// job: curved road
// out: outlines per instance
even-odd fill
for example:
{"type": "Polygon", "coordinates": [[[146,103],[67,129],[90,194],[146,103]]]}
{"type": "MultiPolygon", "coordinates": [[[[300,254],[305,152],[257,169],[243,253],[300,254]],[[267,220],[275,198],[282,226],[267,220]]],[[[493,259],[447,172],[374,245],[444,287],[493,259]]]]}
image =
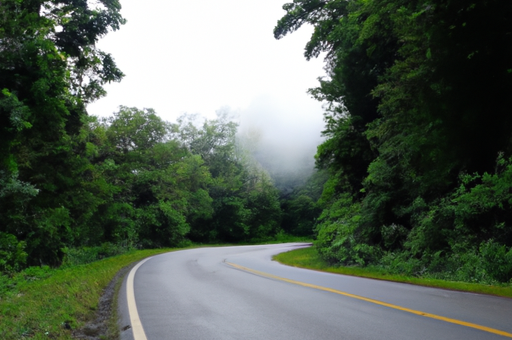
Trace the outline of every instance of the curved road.
{"type": "Polygon", "coordinates": [[[121,336],[122,340],[201,339],[382,339],[501,339],[512,338],[512,299],[437,289],[319,272],[284,266],[270,260],[272,255],[307,245],[295,243],[290,244],[191,249],[155,256],[136,266],[125,279],[119,298],[121,336]]]}

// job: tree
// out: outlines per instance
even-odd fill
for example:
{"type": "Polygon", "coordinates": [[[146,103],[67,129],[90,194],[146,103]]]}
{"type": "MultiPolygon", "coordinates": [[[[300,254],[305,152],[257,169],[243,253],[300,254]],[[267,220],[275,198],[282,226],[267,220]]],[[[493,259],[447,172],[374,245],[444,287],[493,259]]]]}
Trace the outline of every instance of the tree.
{"type": "Polygon", "coordinates": [[[282,220],[282,229],[288,234],[300,236],[314,236],[318,219],[322,210],[319,205],[318,202],[321,197],[324,186],[328,178],[328,173],[324,169],[313,173],[302,186],[298,186],[291,194],[285,197],[281,197],[281,208],[283,213],[282,220]]]}
{"type": "Polygon", "coordinates": [[[109,146],[98,159],[99,164],[112,164],[114,171],[107,180],[118,188],[114,196],[114,208],[125,212],[123,216],[116,216],[110,213],[111,205],[105,207],[106,219],[110,224],[109,240],[118,241],[120,237],[129,236],[144,247],[175,246],[181,242],[190,229],[190,224],[199,218],[208,218],[211,214],[211,199],[206,190],[211,180],[210,173],[199,156],[193,155],[177,141],[170,139],[170,124],[164,121],[151,109],[140,110],[135,108],[120,107],[120,110],[104,122],[105,134],[108,139],[109,146]]]}
{"type": "Polygon", "coordinates": [[[77,161],[70,141],[73,136],[78,134],[86,115],[85,104],[104,95],[102,85],[107,82],[120,80],[122,76],[110,55],[95,48],[96,41],[110,30],[118,29],[124,20],[119,13],[120,5],[114,0],[95,2],[85,0],[75,1],[7,0],[0,3],[0,91],[0,172],[9,194],[0,197],[1,220],[2,230],[27,243],[28,264],[58,264],[63,254],[61,248],[73,238],[71,227],[71,204],[67,198],[75,185],[74,176],[83,169],[81,161],[77,161]],[[13,203],[12,198],[20,200],[13,203]]]}
{"type": "Polygon", "coordinates": [[[173,130],[176,137],[192,154],[200,156],[212,176],[212,182],[207,188],[212,201],[213,213],[211,218],[198,218],[191,227],[190,236],[193,241],[223,241],[234,242],[247,241],[254,238],[263,239],[276,235],[280,220],[280,211],[277,192],[271,183],[269,176],[261,169],[244,148],[237,140],[237,126],[228,110],[224,109],[217,112],[217,119],[203,121],[201,128],[197,126],[201,124],[195,116],[181,116],[173,130]]]}
{"type": "MultiPolygon", "coordinates": [[[[326,258],[361,264],[380,260],[383,251],[403,252],[410,256],[432,259],[441,254],[477,248],[484,238],[504,234],[496,228],[481,225],[482,230],[494,230],[492,234],[466,228],[466,236],[455,231],[459,228],[448,200],[456,196],[468,173],[482,176],[495,170],[497,154],[509,154],[512,122],[506,111],[511,99],[506,94],[512,90],[511,27],[512,5],[496,1],[398,1],[394,0],[346,1],[297,0],[282,7],[287,11],[274,30],[275,37],[279,38],[307,23],[314,25],[314,32],[305,49],[306,59],[326,52],[327,79],[320,79],[320,86],[309,92],[326,103],[326,141],[318,148],[317,165],[329,170],[331,178],[327,181],[321,201],[324,209],[318,229],[320,249],[326,258]],[[458,235],[456,242],[446,235],[458,235]],[[482,29],[482,23],[488,23],[488,29],[482,29]]],[[[487,219],[483,212],[465,220],[468,225],[476,225],[487,219]]]]}

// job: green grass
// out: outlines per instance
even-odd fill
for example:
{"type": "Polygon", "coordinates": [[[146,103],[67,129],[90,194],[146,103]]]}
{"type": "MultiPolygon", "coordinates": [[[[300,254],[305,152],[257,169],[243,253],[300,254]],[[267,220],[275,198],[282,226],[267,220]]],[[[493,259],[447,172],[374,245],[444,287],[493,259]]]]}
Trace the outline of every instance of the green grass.
{"type": "Polygon", "coordinates": [[[334,273],[383,280],[399,282],[438,288],[461,291],[487,294],[505,297],[512,297],[512,285],[497,286],[493,286],[474,283],[457,282],[417,277],[390,274],[382,269],[378,268],[367,267],[363,268],[359,267],[335,267],[331,266],[320,257],[313,246],[308,248],[303,248],[283,253],[274,256],[274,260],[286,265],[334,273]]]}
{"type": "Polygon", "coordinates": [[[110,317],[108,321],[107,328],[107,335],[105,340],[116,340],[120,339],[120,331],[118,323],[119,318],[117,304],[118,299],[120,291],[122,284],[122,280],[118,280],[116,284],[114,289],[113,304],[110,317]]]}
{"type": "MultiPolygon", "coordinates": [[[[107,286],[121,269],[146,257],[180,249],[158,249],[152,250],[135,251],[87,264],[58,269],[32,268],[26,271],[18,277],[0,283],[0,339],[72,339],[72,330],[81,328],[89,321],[95,318],[99,300],[107,286]]],[[[313,248],[304,248],[274,256],[277,261],[289,265],[341,274],[416,284],[426,286],[512,297],[512,286],[490,286],[472,283],[454,282],[397,275],[390,275],[381,269],[352,267],[332,267],[320,258],[313,248]]],[[[110,320],[109,333],[100,339],[116,339],[118,334],[116,318],[114,314],[110,320]]]]}
{"type": "Polygon", "coordinates": [[[19,280],[16,286],[7,291],[4,290],[0,296],[0,339],[72,339],[71,329],[83,327],[89,321],[94,319],[99,300],[105,288],[120,269],[146,257],[178,249],[158,249],[152,250],[135,251],[88,264],[53,270],[47,270],[38,278],[25,277],[25,280],[19,280]]]}
{"type": "MultiPolygon", "coordinates": [[[[51,269],[47,267],[32,267],[10,278],[0,275],[0,339],[72,339],[72,330],[81,328],[96,317],[99,300],[107,286],[121,269],[131,264],[147,257],[167,252],[184,249],[164,249],[133,251],[120,255],[106,258],[99,261],[94,261],[96,249],[90,248],[70,249],[65,265],[58,269],[51,269]],[[77,264],[81,262],[86,264],[77,264]]],[[[102,335],[102,339],[118,339],[117,320],[115,309],[108,326],[108,335],[102,335]]],[[[278,240],[268,241],[268,243],[295,242],[303,242],[308,239],[292,237],[282,234],[278,240]]],[[[222,245],[215,244],[199,245],[190,246],[195,248],[203,246],[213,247],[222,245]]],[[[116,288],[116,294],[120,285],[120,281],[116,288]]]]}

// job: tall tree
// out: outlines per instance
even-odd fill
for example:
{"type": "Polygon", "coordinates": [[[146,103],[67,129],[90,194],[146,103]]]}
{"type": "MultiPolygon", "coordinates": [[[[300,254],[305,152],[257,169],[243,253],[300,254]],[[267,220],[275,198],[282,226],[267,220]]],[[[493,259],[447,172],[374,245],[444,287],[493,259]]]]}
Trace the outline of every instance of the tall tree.
{"type": "Polygon", "coordinates": [[[85,104],[102,96],[105,92],[102,87],[103,83],[121,80],[122,75],[110,55],[95,48],[96,42],[110,30],[116,30],[124,21],[119,12],[120,4],[115,0],[88,1],[55,0],[51,1],[33,0],[26,1],[8,0],[0,3],[0,123],[0,175],[5,186],[0,199],[2,230],[27,243],[28,263],[58,263],[62,255],[61,249],[64,242],[72,238],[69,202],[67,192],[75,185],[73,177],[80,171],[80,162],[76,163],[70,138],[78,133],[86,115],[85,104]]]}
{"type": "Polygon", "coordinates": [[[181,242],[190,229],[190,224],[199,218],[208,218],[211,214],[211,199],[207,190],[212,177],[200,156],[192,154],[177,141],[170,139],[170,124],[159,118],[151,108],[142,110],[120,106],[120,110],[104,122],[110,148],[98,159],[99,163],[110,163],[115,165],[115,171],[109,176],[108,181],[118,187],[113,204],[105,207],[105,221],[109,221],[109,235],[105,235],[115,242],[119,242],[126,233],[131,233],[132,240],[145,247],[166,246],[175,246],[181,242]],[[127,218],[117,218],[109,212],[118,207],[122,208],[127,218]]]}
{"type": "MultiPolygon", "coordinates": [[[[318,234],[325,256],[351,263],[363,263],[380,258],[381,251],[409,251],[412,256],[430,258],[437,252],[449,252],[462,247],[476,247],[491,235],[503,235],[499,228],[487,226],[463,228],[456,222],[464,207],[447,203],[449,199],[460,195],[459,184],[467,190],[483,190],[477,181],[468,180],[464,174],[477,172],[479,177],[496,170],[496,156],[511,153],[512,120],[506,112],[511,100],[507,94],[512,90],[511,4],[498,1],[398,1],[394,0],[342,1],[296,0],[283,6],[287,12],[274,29],[275,37],[279,38],[306,23],[314,25],[314,32],[305,49],[306,59],[326,51],[326,67],[329,77],[320,81],[320,86],[310,92],[318,99],[327,102],[325,135],[329,138],[318,148],[317,165],[329,169],[331,178],[327,181],[321,201],[324,207],[318,234]]],[[[489,220],[484,214],[467,216],[466,225],[477,225],[476,221],[489,220]]],[[[501,220],[503,213],[495,213],[496,221],[501,220]]],[[[501,239],[511,245],[509,236],[501,239]]]]}
{"type": "Polygon", "coordinates": [[[255,238],[264,239],[276,234],[280,220],[280,209],[278,201],[278,194],[269,177],[249,156],[241,144],[237,142],[237,126],[228,110],[224,109],[217,112],[217,119],[200,122],[198,117],[184,116],[180,118],[174,128],[176,138],[182,142],[192,153],[200,156],[212,174],[212,182],[209,187],[208,191],[213,201],[213,214],[211,218],[205,219],[198,219],[192,226],[190,237],[196,241],[223,241],[234,242],[247,241],[255,238]]]}

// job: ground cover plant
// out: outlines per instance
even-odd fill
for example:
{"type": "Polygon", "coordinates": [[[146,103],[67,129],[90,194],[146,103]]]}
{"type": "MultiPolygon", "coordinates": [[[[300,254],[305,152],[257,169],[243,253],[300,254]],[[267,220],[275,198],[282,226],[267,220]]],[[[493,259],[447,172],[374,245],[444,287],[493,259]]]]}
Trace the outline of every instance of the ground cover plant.
{"type": "Polygon", "coordinates": [[[275,255],[273,259],[283,264],[303,268],[347,275],[383,280],[413,284],[431,287],[462,291],[487,294],[512,298],[512,284],[505,284],[494,281],[494,285],[460,281],[455,277],[444,274],[443,278],[439,279],[437,275],[431,275],[427,274],[419,275],[404,274],[403,271],[390,268],[384,268],[381,266],[368,266],[364,267],[356,266],[342,266],[329,264],[318,252],[314,247],[307,247],[275,255]]]}
{"type": "MultiPolygon", "coordinates": [[[[31,267],[10,277],[0,276],[0,338],[8,340],[29,338],[34,339],[72,339],[74,333],[84,327],[86,323],[94,319],[98,311],[100,298],[104,294],[105,289],[120,270],[144,258],[173,250],[174,249],[159,249],[153,250],[131,251],[125,254],[111,257],[85,264],[76,264],[57,269],[52,269],[48,267],[31,267]]],[[[96,334],[89,334],[106,339],[117,339],[117,323],[104,333],[96,334]]],[[[114,310],[108,309],[107,314],[115,316],[115,303],[114,310]]]]}

